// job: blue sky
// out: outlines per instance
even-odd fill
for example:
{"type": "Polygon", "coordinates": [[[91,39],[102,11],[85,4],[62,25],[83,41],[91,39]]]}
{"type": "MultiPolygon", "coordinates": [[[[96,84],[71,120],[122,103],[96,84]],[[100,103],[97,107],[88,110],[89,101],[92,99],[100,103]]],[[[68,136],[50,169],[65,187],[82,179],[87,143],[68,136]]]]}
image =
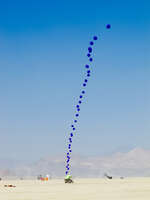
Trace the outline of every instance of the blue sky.
{"type": "Polygon", "coordinates": [[[0,1],[0,72],[0,106],[1,110],[0,121],[0,136],[1,140],[0,151],[0,158],[9,158],[31,160],[35,160],[43,156],[64,153],[66,150],[67,140],[75,111],[75,106],[82,87],[81,86],[84,79],[84,65],[88,63],[86,55],[89,42],[95,34],[99,37],[94,48],[94,61],[92,64],[92,75],[88,84],[84,101],[82,105],[79,122],[76,135],[73,142],[73,152],[88,155],[98,155],[127,150],[137,147],[150,148],[149,144],[150,138],[150,91],[150,61],[149,57],[150,49],[149,45],[150,41],[150,13],[149,15],[150,3],[147,1],[120,1],[114,0],[106,1],[102,0],[96,1],[37,1],[29,0],[23,1],[16,0],[12,1],[0,1]],[[107,22],[113,26],[109,31],[104,28],[107,22]]]}

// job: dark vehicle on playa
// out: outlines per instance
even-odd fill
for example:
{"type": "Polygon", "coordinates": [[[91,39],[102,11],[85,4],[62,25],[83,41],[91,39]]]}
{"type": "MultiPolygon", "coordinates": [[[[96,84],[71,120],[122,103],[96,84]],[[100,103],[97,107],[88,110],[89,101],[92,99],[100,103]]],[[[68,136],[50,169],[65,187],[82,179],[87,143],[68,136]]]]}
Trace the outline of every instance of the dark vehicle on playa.
{"type": "Polygon", "coordinates": [[[67,175],[64,180],[66,184],[67,183],[74,183],[72,179],[70,178],[73,178],[69,175],[67,175]]]}
{"type": "Polygon", "coordinates": [[[105,172],[104,176],[109,179],[112,179],[112,176],[108,176],[105,172]]]}

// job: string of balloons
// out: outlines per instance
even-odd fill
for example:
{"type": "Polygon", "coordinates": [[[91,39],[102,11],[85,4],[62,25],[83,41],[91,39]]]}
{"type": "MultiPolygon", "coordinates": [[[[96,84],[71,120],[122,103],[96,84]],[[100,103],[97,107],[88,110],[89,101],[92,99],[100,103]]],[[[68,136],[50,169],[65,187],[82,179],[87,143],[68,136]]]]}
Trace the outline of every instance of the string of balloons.
{"type": "MultiPolygon", "coordinates": [[[[71,124],[71,128],[72,130],[69,136],[69,141],[67,153],[66,158],[67,156],[66,163],[66,169],[65,173],[66,175],[69,174],[70,168],[70,162],[72,150],[71,145],[72,147],[72,142],[74,134],[76,130],[76,125],[78,121],[79,117],[79,113],[81,108],[82,101],[84,97],[86,91],[85,89],[89,80],[89,79],[91,75],[91,66],[90,64],[86,64],[85,67],[86,73],[86,77],[85,77],[83,82],[82,84],[82,88],[81,92],[79,96],[78,102],[76,106],[76,113],[74,117],[73,123],[71,124]]],[[[88,51],[87,54],[88,60],[91,64],[93,61],[92,55],[93,49],[93,45],[94,47],[95,43],[98,39],[98,37],[97,36],[93,36],[92,40],[89,43],[88,51]]],[[[106,25],[106,29],[110,29],[112,25],[108,24],[106,25]]]]}

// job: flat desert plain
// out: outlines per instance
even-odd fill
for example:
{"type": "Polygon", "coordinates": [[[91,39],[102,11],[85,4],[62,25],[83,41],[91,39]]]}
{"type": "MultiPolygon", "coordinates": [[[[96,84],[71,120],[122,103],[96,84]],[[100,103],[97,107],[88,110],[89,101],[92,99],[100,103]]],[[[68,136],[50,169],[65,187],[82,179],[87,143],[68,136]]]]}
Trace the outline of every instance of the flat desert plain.
{"type": "Polygon", "coordinates": [[[101,178],[99,179],[92,179],[88,178],[86,179],[74,179],[74,184],[65,184],[63,179],[52,179],[46,182],[35,180],[14,180],[0,181],[0,200],[150,200],[150,178],[136,178],[114,179],[110,180],[101,178]],[[14,188],[8,188],[3,186],[7,184],[11,184],[17,186],[14,188]]]}

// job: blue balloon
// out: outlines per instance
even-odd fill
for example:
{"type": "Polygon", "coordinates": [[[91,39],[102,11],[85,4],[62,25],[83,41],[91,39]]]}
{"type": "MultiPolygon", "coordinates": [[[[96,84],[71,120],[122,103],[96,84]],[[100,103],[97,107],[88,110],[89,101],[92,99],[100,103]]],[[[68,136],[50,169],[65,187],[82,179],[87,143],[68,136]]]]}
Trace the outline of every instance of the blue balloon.
{"type": "Polygon", "coordinates": [[[78,115],[80,114],[76,114],[76,117],[80,116],[78,115]]]}
{"type": "Polygon", "coordinates": [[[92,48],[90,47],[88,47],[89,54],[90,53],[92,52],[92,48]]]}
{"type": "Polygon", "coordinates": [[[77,120],[74,120],[75,123],[77,123],[77,120]]]}
{"type": "Polygon", "coordinates": [[[80,95],[80,99],[81,98],[84,96],[80,95]]]}
{"type": "Polygon", "coordinates": [[[89,68],[89,65],[85,65],[86,68],[89,68]]]}
{"type": "Polygon", "coordinates": [[[92,55],[89,53],[88,52],[87,57],[90,57],[92,55]]]}
{"type": "Polygon", "coordinates": [[[75,130],[75,128],[72,129],[75,130]]]}
{"type": "Polygon", "coordinates": [[[92,71],[88,70],[87,69],[87,73],[90,73],[92,71]]]}
{"type": "Polygon", "coordinates": [[[82,91],[82,94],[85,94],[85,91],[82,91]]]}
{"type": "Polygon", "coordinates": [[[88,80],[86,79],[83,81],[88,82],[88,80]]]}
{"type": "Polygon", "coordinates": [[[80,111],[80,109],[77,109],[77,111],[80,111]]]}
{"type": "Polygon", "coordinates": [[[93,58],[90,58],[89,61],[92,62],[93,60],[93,58]]]}
{"type": "Polygon", "coordinates": [[[84,82],[83,86],[85,87],[86,85],[84,82]]]}
{"type": "Polygon", "coordinates": [[[80,101],[77,103],[81,104],[83,102],[80,101]]]}
{"type": "Polygon", "coordinates": [[[93,40],[97,40],[98,38],[99,37],[95,36],[94,35],[93,40]]]}
{"type": "Polygon", "coordinates": [[[94,42],[92,41],[91,40],[90,45],[94,45],[94,42]]]}
{"type": "Polygon", "coordinates": [[[110,29],[111,27],[110,23],[109,25],[108,23],[106,26],[107,29],[110,29]]]}
{"type": "Polygon", "coordinates": [[[75,106],[78,108],[79,108],[79,105],[75,106]]]}

